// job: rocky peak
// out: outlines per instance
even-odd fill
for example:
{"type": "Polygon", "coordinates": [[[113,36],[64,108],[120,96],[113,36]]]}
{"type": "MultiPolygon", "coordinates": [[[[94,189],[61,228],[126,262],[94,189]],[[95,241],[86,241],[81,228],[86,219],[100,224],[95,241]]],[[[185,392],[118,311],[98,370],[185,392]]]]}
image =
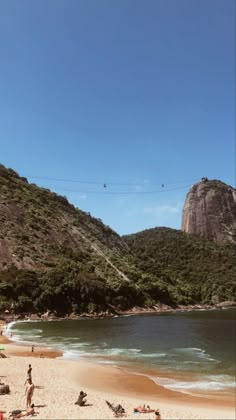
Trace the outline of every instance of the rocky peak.
{"type": "Polygon", "coordinates": [[[209,240],[220,241],[226,241],[236,243],[236,190],[232,187],[218,180],[209,180],[204,177],[201,181],[191,187],[186,197],[182,215],[182,221],[181,230],[190,233],[199,235],[209,240]]]}

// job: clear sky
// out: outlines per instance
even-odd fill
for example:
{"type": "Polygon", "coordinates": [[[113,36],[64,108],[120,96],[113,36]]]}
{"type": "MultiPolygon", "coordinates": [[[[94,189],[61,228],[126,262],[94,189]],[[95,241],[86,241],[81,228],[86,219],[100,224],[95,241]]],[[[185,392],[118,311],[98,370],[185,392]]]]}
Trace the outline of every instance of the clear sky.
{"type": "Polygon", "coordinates": [[[235,0],[3,0],[1,4],[0,22],[0,160],[6,167],[11,167],[31,181],[67,196],[73,204],[99,218],[122,235],[157,226],[180,227],[182,206],[189,187],[203,176],[220,180],[235,186],[235,88],[234,84],[235,60],[235,0]],[[77,181],[82,182],[68,182],[40,179],[44,177],[77,181]]]}

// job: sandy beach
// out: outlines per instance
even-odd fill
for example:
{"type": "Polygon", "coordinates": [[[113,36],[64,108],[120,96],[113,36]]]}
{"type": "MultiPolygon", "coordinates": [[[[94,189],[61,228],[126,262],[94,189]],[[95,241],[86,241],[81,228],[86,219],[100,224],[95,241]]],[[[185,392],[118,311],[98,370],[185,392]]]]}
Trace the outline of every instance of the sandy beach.
{"type": "Polygon", "coordinates": [[[0,395],[0,410],[4,412],[4,418],[8,417],[9,411],[16,409],[24,409],[26,404],[24,393],[24,384],[29,363],[33,367],[32,376],[35,389],[33,397],[38,419],[106,419],[115,418],[105,402],[107,400],[115,404],[120,404],[125,408],[128,419],[155,419],[154,413],[147,414],[133,413],[133,408],[143,403],[148,404],[154,409],[159,408],[163,419],[235,419],[235,405],[233,400],[193,397],[182,393],[170,391],[156,384],[147,377],[129,372],[119,368],[80,361],[75,361],[60,359],[61,353],[44,347],[38,348],[32,353],[30,347],[10,344],[5,336],[1,336],[0,341],[4,348],[4,354],[8,357],[0,359],[0,381],[10,385],[10,395],[0,395]],[[87,399],[90,405],[83,407],[74,404],[81,389],[88,394],[87,399]],[[43,352],[44,358],[39,357],[43,352]]]}

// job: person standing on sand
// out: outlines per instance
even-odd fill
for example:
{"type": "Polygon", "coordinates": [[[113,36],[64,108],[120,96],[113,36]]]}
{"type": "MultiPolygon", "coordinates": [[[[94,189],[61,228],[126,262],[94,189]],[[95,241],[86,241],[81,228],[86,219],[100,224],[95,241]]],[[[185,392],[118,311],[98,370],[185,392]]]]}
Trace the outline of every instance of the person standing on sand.
{"type": "Polygon", "coordinates": [[[32,380],[32,368],[30,363],[29,366],[29,367],[27,371],[27,377],[24,385],[26,385],[29,380],[33,381],[32,380]]]}
{"type": "Polygon", "coordinates": [[[31,402],[34,391],[34,384],[33,384],[31,379],[28,379],[28,384],[27,382],[25,391],[26,399],[26,406],[28,409],[31,405],[31,402]]]}
{"type": "Polygon", "coordinates": [[[27,373],[28,378],[31,379],[32,382],[32,368],[30,363],[29,366],[27,373]]]}

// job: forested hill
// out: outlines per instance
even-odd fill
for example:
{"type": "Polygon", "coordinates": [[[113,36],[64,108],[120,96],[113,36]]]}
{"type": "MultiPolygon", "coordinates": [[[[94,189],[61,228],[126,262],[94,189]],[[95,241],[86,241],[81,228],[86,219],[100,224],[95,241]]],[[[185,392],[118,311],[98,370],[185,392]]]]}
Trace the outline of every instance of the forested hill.
{"type": "Polygon", "coordinates": [[[33,184],[28,183],[27,179],[21,177],[13,170],[0,165],[0,312],[7,310],[15,312],[33,312],[42,313],[48,310],[63,314],[87,312],[96,312],[113,308],[124,310],[137,306],[151,306],[161,302],[173,305],[177,303],[195,303],[221,301],[235,299],[235,247],[228,245],[220,245],[193,237],[185,233],[168,229],[153,229],[122,238],[110,228],[97,219],[70,204],[66,198],[33,184]]]}
{"type": "Polygon", "coordinates": [[[123,307],[132,306],[136,299],[136,285],[129,277],[129,271],[133,271],[131,263],[126,261],[126,256],[129,252],[127,244],[111,229],[99,220],[71,205],[66,198],[27,182],[27,179],[20,177],[16,172],[1,165],[0,172],[0,310],[7,308],[13,303],[15,310],[24,311],[31,311],[56,310],[62,312],[78,312],[92,310],[102,307],[106,307],[110,303],[123,307]]]}
{"type": "Polygon", "coordinates": [[[219,243],[202,239],[197,236],[191,235],[178,230],[163,227],[161,228],[154,228],[123,237],[129,246],[136,259],[136,262],[139,269],[164,281],[170,294],[171,301],[182,303],[203,302],[201,303],[216,302],[227,300],[235,300],[236,296],[236,245],[231,244],[219,243]]]}

